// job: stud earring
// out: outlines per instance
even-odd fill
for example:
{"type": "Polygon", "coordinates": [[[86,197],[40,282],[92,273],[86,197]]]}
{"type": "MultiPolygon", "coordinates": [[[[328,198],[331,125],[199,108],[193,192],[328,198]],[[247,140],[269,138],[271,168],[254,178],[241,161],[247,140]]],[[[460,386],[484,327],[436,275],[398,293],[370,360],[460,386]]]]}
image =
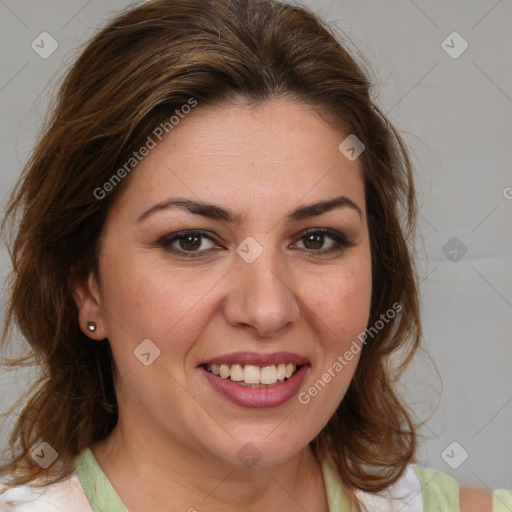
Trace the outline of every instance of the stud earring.
{"type": "Polygon", "coordinates": [[[96,330],[96,323],[94,322],[89,321],[87,324],[87,330],[90,332],[95,332],[96,330]]]}

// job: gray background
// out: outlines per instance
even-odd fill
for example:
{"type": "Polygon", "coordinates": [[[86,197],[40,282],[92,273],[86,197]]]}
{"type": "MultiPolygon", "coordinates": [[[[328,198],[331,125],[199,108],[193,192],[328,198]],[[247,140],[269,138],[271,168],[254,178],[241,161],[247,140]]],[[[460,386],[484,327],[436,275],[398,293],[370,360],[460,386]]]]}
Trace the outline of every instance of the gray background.
{"type": "MultiPolygon", "coordinates": [[[[512,488],[512,344],[510,339],[512,310],[511,232],[512,198],[511,145],[512,122],[512,1],[378,0],[311,0],[305,3],[348,35],[373,69],[378,102],[398,127],[412,151],[417,173],[421,210],[418,243],[418,265],[423,279],[421,285],[425,351],[419,354],[402,384],[418,418],[425,418],[438,400],[438,408],[422,428],[421,464],[449,473],[459,480],[493,488],[512,488]],[[459,56],[463,41],[449,35],[456,30],[470,46],[459,56]],[[444,386],[441,392],[429,353],[437,367],[444,386]]],[[[0,89],[2,165],[0,169],[0,197],[4,208],[6,195],[15,182],[48,109],[48,99],[58,78],[73,60],[81,45],[119,9],[135,4],[119,0],[0,0],[0,89]],[[56,51],[44,60],[30,46],[42,32],[48,32],[59,43],[56,51]]],[[[0,371],[1,407],[5,409],[27,385],[28,373],[9,374],[0,371]]],[[[1,247],[0,260],[2,283],[9,268],[5,247],[1,247]]],[[[2,426],[0,442],[5,444],[10,422],[2,426]]]]}

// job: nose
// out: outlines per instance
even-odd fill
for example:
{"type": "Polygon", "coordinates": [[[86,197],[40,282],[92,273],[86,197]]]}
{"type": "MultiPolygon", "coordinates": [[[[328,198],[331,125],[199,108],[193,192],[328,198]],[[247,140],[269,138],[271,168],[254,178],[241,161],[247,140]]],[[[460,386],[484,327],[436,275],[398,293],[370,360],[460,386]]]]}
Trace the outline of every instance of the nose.
{"type": "Polygon", "coordinates": [[[224,314],[227,321],[231,326],[245,327],[254,331],[261,337],[269,337],[277,334],[299,320],[300,310],[297,298],[292,288],[293,284],[283,265],[279,265],[275,257],[266,256],[265,252],[252,263],[247,263],[240,258],[236,261],[235,266],[229,274],[230,283],[228,295],[224,302],[224,314]]]}

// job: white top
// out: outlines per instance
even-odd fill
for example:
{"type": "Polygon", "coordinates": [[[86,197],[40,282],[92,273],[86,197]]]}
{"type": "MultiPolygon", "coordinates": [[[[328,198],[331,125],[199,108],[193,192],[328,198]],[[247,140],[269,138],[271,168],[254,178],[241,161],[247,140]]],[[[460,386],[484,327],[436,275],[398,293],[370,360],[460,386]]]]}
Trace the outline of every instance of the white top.
{"type": "Polygon", "coordinates": [[[45,487],[38,488],[27,486],[20,486],[11,489],[4,494],[0,496],[0,512],[94,512],[91,507],[75,471],[67,480],[55,483],[45,487]]]}

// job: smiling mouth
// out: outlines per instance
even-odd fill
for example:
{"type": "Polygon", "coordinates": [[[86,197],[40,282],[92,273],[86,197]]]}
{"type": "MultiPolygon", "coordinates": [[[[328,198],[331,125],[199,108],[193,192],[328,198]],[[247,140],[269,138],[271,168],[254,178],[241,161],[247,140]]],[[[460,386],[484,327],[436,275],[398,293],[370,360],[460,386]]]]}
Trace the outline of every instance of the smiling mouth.
{"type": "Polygon", "coordinates": [[[303,365],[297,365],[293,363],[283,363],[276,365],[258,366],[254,365],[226,364],[205,364],[203,367],[210,373],[222,379],[230,380],[241,386],[253,388],[262,387],[269,387],[281,384],[294,375],[303,365]]]}

